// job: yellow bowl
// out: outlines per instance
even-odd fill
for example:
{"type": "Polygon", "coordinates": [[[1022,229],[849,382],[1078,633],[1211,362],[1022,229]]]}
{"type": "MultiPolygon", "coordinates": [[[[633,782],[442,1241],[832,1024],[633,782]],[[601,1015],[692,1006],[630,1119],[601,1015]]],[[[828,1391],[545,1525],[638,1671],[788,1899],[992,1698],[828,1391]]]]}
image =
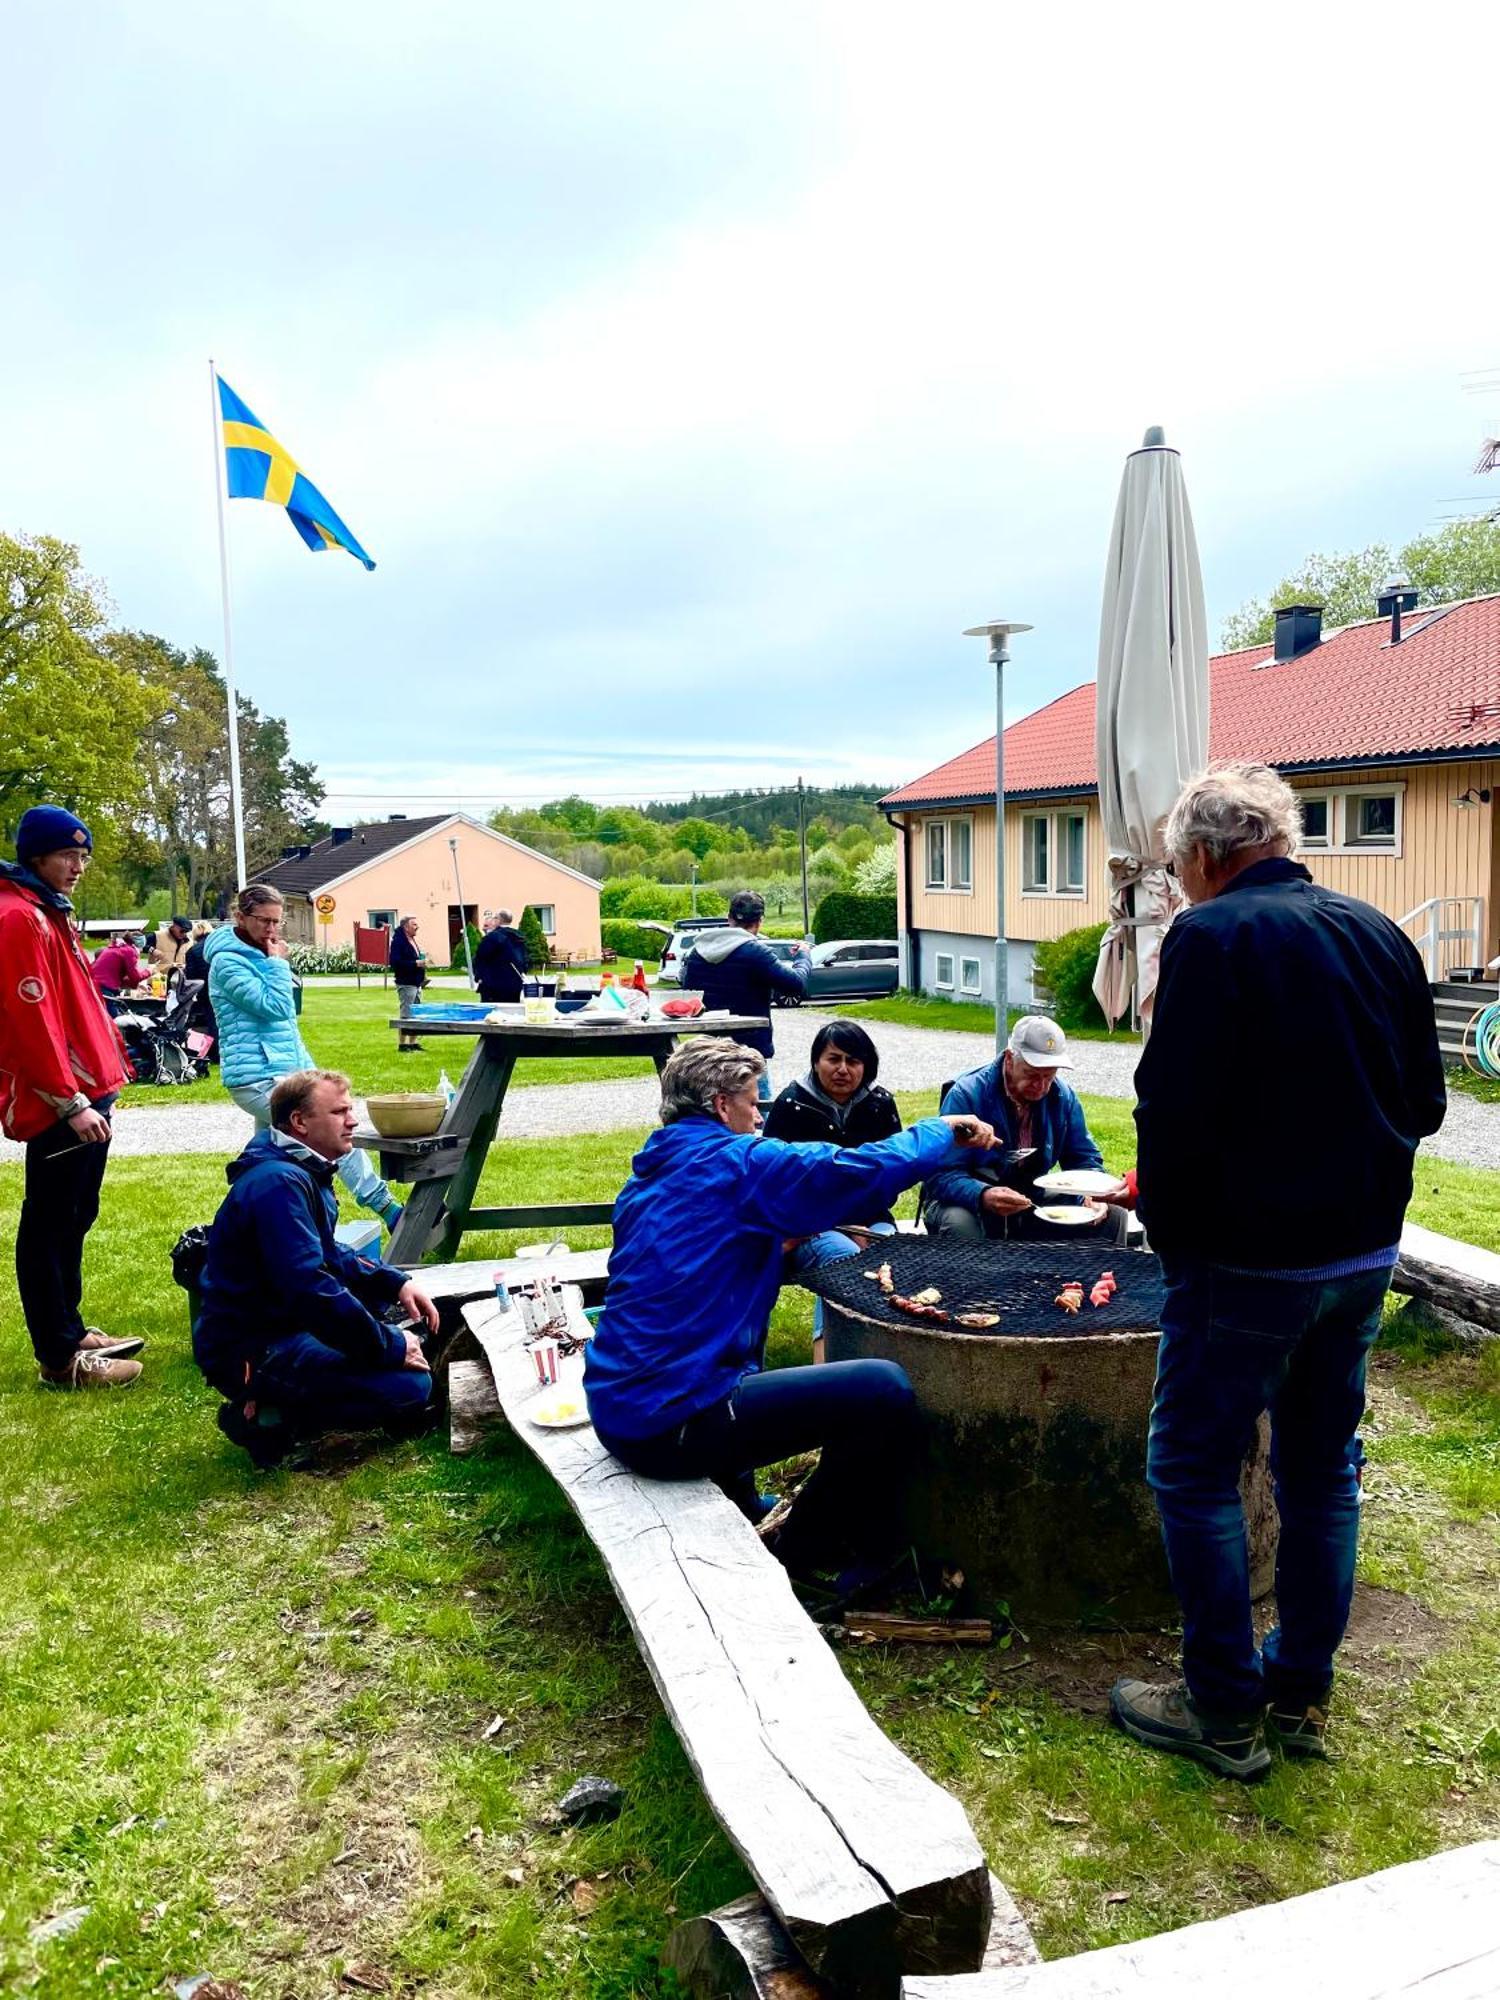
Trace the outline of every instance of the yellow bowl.
{"type": "Polygon", "coordinates": [[[437,1093],[404,1092],[369,1096],[366,1101],[370,1121],[377,1132],[386,1137],[428,1136],[437,1133],[446,1109],[444,1097],[437,1093]]]}

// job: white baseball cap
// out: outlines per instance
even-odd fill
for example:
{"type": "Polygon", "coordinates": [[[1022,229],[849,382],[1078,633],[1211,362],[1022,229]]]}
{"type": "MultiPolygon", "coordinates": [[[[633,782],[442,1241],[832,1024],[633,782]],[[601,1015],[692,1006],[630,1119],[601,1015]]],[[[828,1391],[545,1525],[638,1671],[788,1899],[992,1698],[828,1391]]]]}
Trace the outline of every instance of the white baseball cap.
{"type": "Polygon", "coordinates": [[[1034,1068],[1053,1070],[1074,1065],[1068,1053],[1065,1035],[1059,1026],[1047,1016],[1023,1016],[1014,1026],[1007,1044],[1008,1052],[1034,1068]]]}

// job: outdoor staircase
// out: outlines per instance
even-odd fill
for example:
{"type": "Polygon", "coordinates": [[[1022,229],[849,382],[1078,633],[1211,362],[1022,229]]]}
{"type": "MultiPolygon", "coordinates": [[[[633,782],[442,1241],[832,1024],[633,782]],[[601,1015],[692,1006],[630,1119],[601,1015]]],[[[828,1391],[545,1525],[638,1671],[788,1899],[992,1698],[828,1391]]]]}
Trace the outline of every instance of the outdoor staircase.
{"type": "Polygon", "coordinates": [[[1466,1024],[1479,1009],[1500,999],[1500,985],[1493,981],[1471,983],[1451,980],[1432,981],[1432,988],[1440,1047],[1446,1061],[1462,1060],[1462,1036],[1466,1024]]]}

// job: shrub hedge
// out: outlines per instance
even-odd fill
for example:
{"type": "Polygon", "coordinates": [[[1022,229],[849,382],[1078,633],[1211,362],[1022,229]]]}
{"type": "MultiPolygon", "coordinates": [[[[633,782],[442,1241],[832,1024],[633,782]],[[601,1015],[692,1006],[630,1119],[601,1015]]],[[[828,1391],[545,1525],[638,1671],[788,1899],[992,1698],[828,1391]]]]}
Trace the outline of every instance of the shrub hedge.
{"type": "Polygon", "coordinates": [[[839,890],[829,894],[818,903],[813,916],[813,936],[817,943],[854,939],[885,939],[897,936],[896,896],[862,894],[852,891],[839,890]]]}
{"type": "Polygon", "coordinates": [[[662,932],[645,928],[620,917],[601,922],[601,939],[604,949],[614,951],[621,959],[658,961],[667,941],[662,932]]]}
{"type": "Polygon", "coordinates": [[[1072,930],[1055,939],[1039,942],[1035,952],[1037,983],[1051,993],[1051,1014],[1064,1029],[1104,1027],[1108,1026],[1091,988],[1105,925],[1100,923],[1072,930]]]}

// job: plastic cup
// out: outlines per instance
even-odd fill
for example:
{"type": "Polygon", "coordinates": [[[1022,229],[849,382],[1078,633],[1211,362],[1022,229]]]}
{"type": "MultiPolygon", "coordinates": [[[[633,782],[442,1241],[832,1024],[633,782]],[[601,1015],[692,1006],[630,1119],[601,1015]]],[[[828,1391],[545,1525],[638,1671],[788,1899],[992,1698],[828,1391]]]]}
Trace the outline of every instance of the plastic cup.
{"type": "Polygon", "coordinates": [[[540,1386],[555,1385],[559,1378],[559,1346],[555,1338],[543,1337],[528,1344],[527,1350],[531,1357],[540,1386]]]}

